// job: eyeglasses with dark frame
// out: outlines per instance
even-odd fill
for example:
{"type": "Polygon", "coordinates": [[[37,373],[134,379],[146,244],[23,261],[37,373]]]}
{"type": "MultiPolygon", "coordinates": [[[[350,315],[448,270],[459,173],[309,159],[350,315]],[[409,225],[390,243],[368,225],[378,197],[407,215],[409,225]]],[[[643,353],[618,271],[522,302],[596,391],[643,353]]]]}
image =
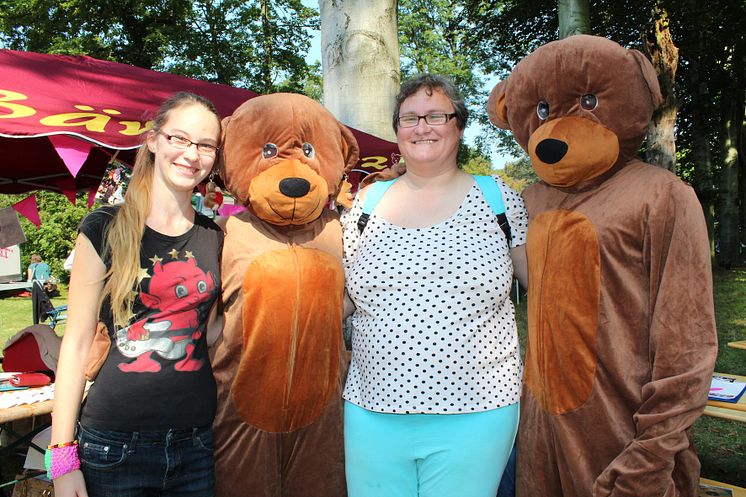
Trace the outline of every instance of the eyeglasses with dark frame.
{"type": "Polygon", "coordinates": [[[411,114],[399,116],[398,121],[399,127],[406,128],[416,127],[419,123],[421,119],[424,119],[427,124],[431,126],[438,126],[446,124],[452,118],[456,117],[456,113],[433,112],[425,115],[413,115],[411,114]]]}
{"type": "Polygon", "coordinates": [[[168,134],[160,130],[155,131],[165,137],[169,144],[178,149],[186,149],[195,144],[198,154],[208,157],[215,157],[219,149],[219,147],[206,143],[200,143],[194,142],[182,136],[168,134]]]}

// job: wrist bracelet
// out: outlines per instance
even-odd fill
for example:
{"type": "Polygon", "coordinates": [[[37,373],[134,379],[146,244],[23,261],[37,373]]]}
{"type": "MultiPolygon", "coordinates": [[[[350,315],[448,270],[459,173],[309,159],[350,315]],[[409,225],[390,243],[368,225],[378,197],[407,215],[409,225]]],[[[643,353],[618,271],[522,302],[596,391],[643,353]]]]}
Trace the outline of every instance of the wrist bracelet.
{"type": "Polygon", "coordinates": [[[78,444],[78,440],[73,440],[71,441],[52,445],[48,445],[47,449],[52,449],[65,447],[78,444]]]}
{"type": "Polygon", "coordinates": [[[45,453],[45,465],[47,472],[47,477],[52,480],[76,470],[80,468],[80,463],[77,450],[78,446],[78,441],[74,440],[61,444],[49,445],[45,453]]]}

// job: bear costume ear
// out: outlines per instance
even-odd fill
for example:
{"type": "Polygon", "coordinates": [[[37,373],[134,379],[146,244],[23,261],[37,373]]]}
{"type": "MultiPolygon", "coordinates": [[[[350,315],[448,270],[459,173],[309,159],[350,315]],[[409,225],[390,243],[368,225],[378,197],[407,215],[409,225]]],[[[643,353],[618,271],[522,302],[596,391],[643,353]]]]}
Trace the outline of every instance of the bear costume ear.
{"type": "Polygon", "coordinates": [[[507,109],[505,101],[505,91],[507,83],[507,80],[503,80],[494,87],[490,94],[487,105],[487,109],[490,121],[499,128],[509,130],[511,129],[508,122],[507,109]]]}
{"type": "Polygon", "coordinates": [[[222,119],[221,122],[221,144],[225,137],[226,129],[232,118],[232,114],[231,116],[227,116],[222,119]]]}
{"type": "Polygon", "coordinates": [[[345,163],[344,173],[349,172],[359,159],[359,147],[355,138],[351,131],[344,125],[338,122],[342,138],[342,152],[345,163]]]}
{"type": "Polygon", "coordinates": [[[642,76],[649,89],[653,110],[654,111],[659,108],[663,101],[658,79],[655,69],[650,61],[646,58],[644,54],[637,50],[629,49],[628,51],[637,62],[642,76]]]}
{"type": "MultiPolygon", "coordinates": [[[[224,147],[226,133],[228,126],[232,119],[232,115],[224,117],[221,121],[221,129],[220,150],[222,151],[224,147]]],[[[222,152],[220,155],[222,159],[222,152]]]]}
{"type": "Polygon", "coordinates": [[[221,132],[220,149],[216,160],[213,166],[213,170],[224,182],[225,180],[222,173],[223,171],[223,165],[224,161],[223,156],[223,146],[227,127],[233,116],[227,116],[221,120],[221,132]]]}

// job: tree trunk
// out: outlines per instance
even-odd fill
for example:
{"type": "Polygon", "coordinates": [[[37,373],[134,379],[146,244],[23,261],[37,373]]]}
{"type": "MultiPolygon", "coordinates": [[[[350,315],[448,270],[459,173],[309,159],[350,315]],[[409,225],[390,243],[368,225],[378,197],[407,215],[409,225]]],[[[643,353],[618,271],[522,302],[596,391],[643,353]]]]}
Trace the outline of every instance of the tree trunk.
{"type": "Polygon", "coordinates": [[[270,15],[271,9],[270,0],[261,0],[262,29],[263,37],[263,46],[261,78],[261,93],[268,94],[273,92],[272,71],[273,43],[270,15]]]}
{"type": "Polygon", "coordinates": [[[744,111],[743,101],[739,102],[731,98],[726,98],[723,102],[724,110],[722,136],[722,152],[723,161],[720,173],[719,192],[718,225],[718,233],[720,253],[719,260],[721,265],[728,268],[735,264],[739,263],[740,242],[739,231],[739,220],[740,214],[738,193],[739,189],[738,152],[737,142],[744,111]]]}
{"type": "Polygon", "coordinates": [[[323,103],[341,122],[385,139],[394,140],[395,136],[392,127],[394,100],[399,88],[399,53],[397,19],[397,0],[319,0],[321,23],[321,36],[323,79],[323,103]]]}
{"type": "Polygon", "coordinates": [[[728,76],[731,84],[723,88],[720,100],[722,108],[721,135],[721,149],[722,165],[720,173],[718,215],[718,236],[720,243],[719,263],[728,269],[733,265],[741,265],[744,261],[744,245],[746,234],[742,231],[743,223],[743,212],[744,192],[742,188],[744,171],[739,167],[744,163],[743,147],[744,121],[746,117],[746,87],[743,83],[746,79],[746,52],[743,38],[734,42],[734,48],[728,76]]]}
{"type": "Polygon", "coordinates": [[[591,34],[589,8],[589,0],[558,0],[559,40],[572,35],[581,34],[591,34]]]}
{"type": "Polygon", "coordinates": [[[735,102],[740,102],[740,118],[734,123],[738,126],[734,133],[737,138],[736,149],[739,180],[739,188],[737,192],[737,198],[740,204],[739,219],[739,264],[746,262],[746,140],[746,54],[743,36],[741,33],[741,41],[735,50],[733,67],[736,73],[734,88],[740,88],[735,93],[735,102]]]}
{"type": "Polygon", "coordinates": [[[713,140],[713,135],[711,127],[708,123],[708,117],[713,115],[713,105],[706,79],[702,73],[700,57],[706,56],[705,52],[700,48],[704,46],[704,33],[700,34],[698,55],[690,60],[690,82],[688,86],[696,90],[692,95],[692,113],[699,118],[692,120],[692,153],[693,170],[692,175],[692,185],[702,206],[712,250],[715,237],[714,232],[714,211],[716,192],[714,181],[711,144],[713,140]]]}
{"type": "Polygon", "coordinates": [[[659,3],[653,10],[653,27],[642,35],[646,48],[658,75],[659,82],[664,102],[662,106],[655,112],[647,133],[647,140],[646,161],[674,172],[676,168],[675,122],[678,110],[678,104],[674,91],[675,77],[678,64],[678,49],[673,43],[669,29],[669,19],[666,11],[659,3]]]}

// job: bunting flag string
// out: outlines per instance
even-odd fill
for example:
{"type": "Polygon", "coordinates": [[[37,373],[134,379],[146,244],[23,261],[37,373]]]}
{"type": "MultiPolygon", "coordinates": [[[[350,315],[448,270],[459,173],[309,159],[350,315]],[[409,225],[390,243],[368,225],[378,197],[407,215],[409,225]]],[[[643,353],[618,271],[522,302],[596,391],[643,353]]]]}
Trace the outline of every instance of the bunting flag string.
{"type": "Polygon", "coordinates": [[[0,255],[4,255],[3,249],[25,242],[26,238],[19,221],[17,214],[11,206],[6,208],[0,209],[0,255]]]}
{"type": "Polygon", "coordinates": [[[87,199],[87,206],[89,210],[94,204],[96,195],[99,187],[97,186],[93,186],[89,189],[87,199]]]}
{"type": "Polygon", "coordinates": [[[31,222],[39,229],[41,224],[36,197],[37,195],[33,194],[12,205],[12,208],[31,222]]]}

